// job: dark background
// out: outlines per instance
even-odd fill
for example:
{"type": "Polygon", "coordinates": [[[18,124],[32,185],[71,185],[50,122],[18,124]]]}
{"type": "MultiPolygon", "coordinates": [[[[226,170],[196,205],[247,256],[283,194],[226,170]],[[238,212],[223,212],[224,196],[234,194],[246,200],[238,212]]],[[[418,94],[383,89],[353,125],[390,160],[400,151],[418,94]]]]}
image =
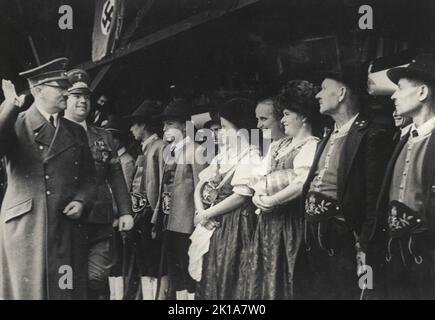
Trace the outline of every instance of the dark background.
{"type": "MultiPolygon", "coordinates": [[[[337,58],[342,63],[362,64],[379,57],[392,54],[405,49],[420,51],[434,51],[435,38],[435,1],[427,0],[362,0],[262,0],[256,3],[162,41],[117,60],[95,90],[94,98],[103,93],[108,95],[111,107],[117,114],[128,114],[146,98],[168,100],[175,96],[183,96],[193,99],[194,105],[219,104],[225,97],[242,94],[258,99],[274,94],[281,84],[291,79],[303,78],[317,82],[320,71],[334,67],[337,58]],[[371,5],[374,12],[374,30],[360,30],[358,26],[358,8],[365,4],[371,5]],[[330,37],[325,40],[304,41],[308,39],[330,37]]],[[[21,91],[27,88],[25,81],[17,73],[37,65],[29,43],[29,35],[32,39],[42,63],[61,56],[69,57],[71,67],[91,60],[92,33],[95,2],[90,0],[0,0],[0,77],[13,80],[21,91]],[[73,30],[59,30],[59,7],[65,3],[73,7],[73,30]]],[[[197,13],[218,8],[228,8],[237,4],[238,0],[156,0],[148,13],[141,22],[132,39],[139,39],[161,29],[172,25],[197,13]]],[[[123,32],[132,21],[146,0],[126,0],[124,25],[123,32]]],[[[88,70],[93,78],[102,66],[88,70]]]]}

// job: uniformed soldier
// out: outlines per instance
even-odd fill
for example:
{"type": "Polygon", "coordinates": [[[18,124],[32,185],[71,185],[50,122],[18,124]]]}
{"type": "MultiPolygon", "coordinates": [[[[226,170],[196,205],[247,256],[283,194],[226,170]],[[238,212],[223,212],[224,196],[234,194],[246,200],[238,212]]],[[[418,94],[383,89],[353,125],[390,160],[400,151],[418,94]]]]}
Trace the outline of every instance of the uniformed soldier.
{"type": "Polygon", "coordinates": [[[82,126],[85,129],[96,168],[97,186],[97,198],[92,209],[86,219],[86,223],[89,229],[90,250],[88,260],[89,299],[108,299],[107,291],[109,273],[113,262],[113,248],[112,244],[113,230],[112,226],[115,219],[112,203],[112,193],[118,209],[120,231],[129,231],[133,225],[133,219],[131,213],[131,202],[121,166],[117,156],[117,151],[111,135],[107,130],[86,124],[86,119],[90,110],[90,96],[91,92],[88,85],[89,77],[84,70],[75,69],[67,72],[72,85],[68,90],[67,108],[64,117],[82,126]]]}
{"type": "Polygon", "coordinates": [[[58,114],[66,108],[66,97],[69,84],[65,71],[68,59],[60,58],[19,74],[28,80],[35,103],[27,110],[20,113],[24,99],[17,98],[14,85],[4,79],[2,85],[5,99],[0,117],[0,155],[5,157],[7,176],[7,187],[1,208],[0,218],[0,299],[86,299],[86,284],[88,245],[87,230],[83,225],[82,215],[93,203],[95,192],[95,168],[85,132],[81,127],[58,114]]]}
{"type": "Polygon", "coordinates": [[[434,163],[435,151],[435,55],[421,54],[407,67],[394,68],[387,72],[388,77],[399,86],[392,96],[398,116],[411,117],[413,123],[407,133],[400,139],[387,168],[379,199],[379,224],[386,235],[386,240],[384,244],[385,254],[386,299],[435,299],[435,285],[434,271],[435,235],[434,201],[435,189],[435,167],[434,163]]]}
{"type": "Polygon", "coordinates": [[[310,279],[314,281],[313,287],[305,288],[309,297],[321,299],[359,299],[357,265],[361,268],[367,263],[365,258],[374,231],[376,216],[376,201],[383,171],[390,155],[391,135],[390,131],[376,125],[364,112],[359,93],[362,89],[359,84],[357,71],[346,66],[341,73],[329,73],[322,83],[321,91],[316,95],[320,105],[320,113],[331,117],[335,122],[333,130],[328,132],[318,146],[315,158],[303,190],[304,209],[306,221],[306,249],[311,270],[310,279]]]}

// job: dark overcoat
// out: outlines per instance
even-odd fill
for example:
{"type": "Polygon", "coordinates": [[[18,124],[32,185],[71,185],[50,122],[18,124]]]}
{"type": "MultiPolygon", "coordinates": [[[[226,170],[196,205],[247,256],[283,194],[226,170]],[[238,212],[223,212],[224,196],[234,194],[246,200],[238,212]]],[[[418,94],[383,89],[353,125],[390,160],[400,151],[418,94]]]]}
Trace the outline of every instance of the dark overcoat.
{"type": "Polygon", "coordinates": [[[12,104],[5,104],[0,114],[0,156],[5,156],[7,175],[7,186],[0,212],[0,299],[85,299],[86,295],[88,236],[82,220],[74,220],[62,214],[65,206],[73,200],[82,202],[87,207],[91,206],[95,193],[95,167],[87,142],[86,134],[82,127],[61,117],[55,128],[45,119],[33,104],[26,112],[19,113],[20,109],[12,104]]]}

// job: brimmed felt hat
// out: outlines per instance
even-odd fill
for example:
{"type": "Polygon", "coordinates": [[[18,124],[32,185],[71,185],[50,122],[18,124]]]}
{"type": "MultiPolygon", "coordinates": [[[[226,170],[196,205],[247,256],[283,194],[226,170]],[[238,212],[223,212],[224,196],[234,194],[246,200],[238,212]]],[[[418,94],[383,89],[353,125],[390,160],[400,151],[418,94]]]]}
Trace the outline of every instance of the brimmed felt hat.
{"type": "Polygon", "coordinates": [[[222,105],[218,112],[219,116],[224,118],[235,125],[239,129],[252,129],[256,128],[256,123],[255,112],[256,102],[252,100],[246,98],[238,97],[229,100],[222,105]]]}
{"type": "Polygon", "coordinates": [[[185,99],[181,98],[176,98],[169,103],[165,108],[161,114],[156,117],[162,121],[167,120],[172,120],[185,121],[189,120],[192,113],[192,106],[190,102],[185,99]]]}
{"type": "Polygon", "coordinates": [[[367,80],[367,73],[363,71],[362,65],[355,65],[345,64],[341,66],[340,70],[335,70],[323,72],[321,75],[323,79],[327,79],[326,78],[335,80],[344,84],[352,90],[357,92],[361,92],[365,91],[367,80]]]}
{"type": "Polygon", "coordinates": [[[144,122],[159,121],[158,117],[159,117],[162,109],[162,105],[159,101],[151,100],[145,100],[132,114],[123,118],[123,120],[131,124],[135,122],[144,122]]]}
{"type": "Polygon", "coordinates": [[[410,63],[408,67],[400,67],[391,69],[387,71],[387,75],[389,79],[393,82],[397,84],[401,78],[406,78],[428,82],[435,85],[435,55],[426,53],[419,55],[410,63]]]}

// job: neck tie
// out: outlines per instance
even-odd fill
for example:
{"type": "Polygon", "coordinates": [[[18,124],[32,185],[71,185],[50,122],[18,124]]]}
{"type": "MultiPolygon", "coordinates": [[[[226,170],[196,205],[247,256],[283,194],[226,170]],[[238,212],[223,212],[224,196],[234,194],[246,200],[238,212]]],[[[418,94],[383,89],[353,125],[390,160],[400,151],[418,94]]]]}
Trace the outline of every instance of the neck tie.
{"type": "Polygon", "coordinates": [[[52,115],[50,115],[49,120],[50,124],[54,127],[55,127],[54,118],[52,115]]]}
{"type": "Polygon", "coordinates": [[[412,130],[411,134],[413,138],[419,137],[417,136],[419,135],[417,130],[415,129],[413,130],[412,130]]]}

